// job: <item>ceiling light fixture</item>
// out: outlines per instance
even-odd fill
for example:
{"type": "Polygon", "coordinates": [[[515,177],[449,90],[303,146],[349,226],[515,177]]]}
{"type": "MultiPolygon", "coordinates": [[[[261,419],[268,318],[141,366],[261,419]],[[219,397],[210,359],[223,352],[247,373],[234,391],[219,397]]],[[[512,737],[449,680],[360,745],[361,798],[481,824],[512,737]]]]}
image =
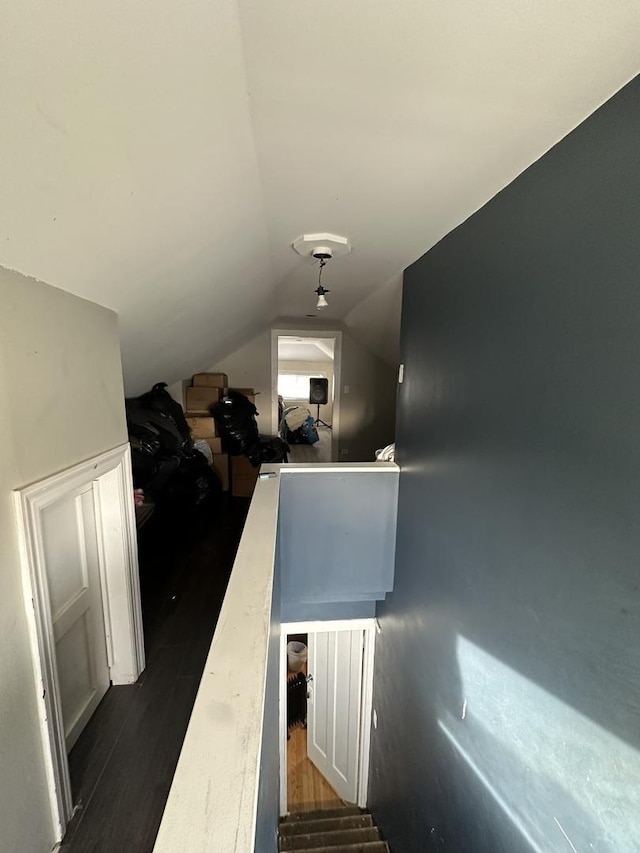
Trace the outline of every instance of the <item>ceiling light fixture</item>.
{"type": "Polygon", "coordinates": [[[320,261],[319,265],[318,286],[315,291],[318,295],[318,299],[316,307],[318,311],[329,307],[325,296],[331,291],[322,286],[322,272],[328,261],[333,256],[330,248],[326,247],[318,247],[312,251],[312,256],[320,261]]]}
{"type": "Polygon", "coordinates": [[[293,247],[299,254],[319,261],[318,287],[314,290],[318,297],[316,310],[324,310],[329,306],[326,297],[330,290],[322,286],[322,276],[323,270],[329,260],[349,253],[351,249],[348,238],[333,234],[320,233],[316,234],[304,234],[293,243],[293,247]]]}

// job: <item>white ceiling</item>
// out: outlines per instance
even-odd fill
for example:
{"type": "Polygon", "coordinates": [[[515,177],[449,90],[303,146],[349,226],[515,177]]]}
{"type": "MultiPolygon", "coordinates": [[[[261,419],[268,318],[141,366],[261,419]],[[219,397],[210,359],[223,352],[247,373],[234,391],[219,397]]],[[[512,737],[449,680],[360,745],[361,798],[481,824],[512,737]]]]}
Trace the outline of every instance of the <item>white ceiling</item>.
{"type": "Polygon", "coordinates": [[[121,320],[123,358],[128,390],[136,393],[158,379],[172,381],[215,362],[279,316],[304,318],[315,309],[316,270],[292,251],[291,242],[303,232],[329,231],[350,237],[353,253],[328,265],[322,281],[332,292],[323,319],[341,321],[355,336],[391,360],[395,357],[400,271],[484,203],[637,73],[640,53],[640,2],[633,0],[539,0],[535,4],[498,0],[389,0],[385,3],[296,0],[151,0],[48,3],[43,0],[1,0],[0,109],[3,114],[0,171],[0,263],[118,310],[121,320]]]}
{"type": "Polygon", "coordinates": [[[321,338],[286,336],[278,336],[278,361],[316,362],[334,361],[335,338],[321,338]]]}

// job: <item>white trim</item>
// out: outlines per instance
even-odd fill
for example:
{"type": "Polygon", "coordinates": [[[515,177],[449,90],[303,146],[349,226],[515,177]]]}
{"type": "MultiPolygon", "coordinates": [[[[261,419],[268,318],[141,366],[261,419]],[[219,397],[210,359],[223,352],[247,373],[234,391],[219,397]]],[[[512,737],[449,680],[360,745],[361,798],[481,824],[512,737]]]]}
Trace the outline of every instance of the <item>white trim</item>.
{"type": "Polygon", "coordinates": [[[276,436],[278,429],[278,394],[277,390],[278,372],[278,337],[284,336],[307,337],[321,339],[334,339],[333,369],[334,385],[332,417],[332,433],[331,437],[332,457],[336,462],[338,458],[340,431],[340,417],[342,386],[341,382],[342,364],[342,332],[337,330],[315,329],[290,329],[272,328],[271,333],[271,385],[272,407],[272,433],[276,436]]]}
{"type": "Polygon", "coordinates": [[[117,685],[134,683],[145,667],[142,616],[140,606],[135,606],[133,602],[140,602],[140,594],[134,506],[131,497],[133,493],[129,447],[126,446],[125,463],[105,472],[94,484],[94,499],[99,532],[99,556],[105,603],[105,623],[108,641],[107,647],[110,652],[110,673],[112,682],[117,685]],[[128,566],[128,571],[117,571],[118,566],[128,566]]]}
{"type": "Polygon", "coordinates": [[[128,443],[13,493],[19,536],[24,598],[32,649],[32,656],[55,837],[57,841],[61,840],[73,810],[73,805],[59,691],[52,618],[45,564],[42,525],[42,511],[63,497],[89,486],[93,489],[107,644],[111,678],[114,683],[128,683],[137,679],[144,667],[144,656],[133,500],[130,465],[130,451],[128,443]],[[121,547],[113,547],[117,540],[121,547]]]}
{"type": "Polygon", "coordinates": [[[287,636],[286,623],[282,623],[280,637],[280,663],[278,675],[279,679],[279,739],[280,773],[279,793],[280,797],[280,816],[286,816],[288,812],[287,783],[287,659],[287,636]]]}
{"type": "Polygon", "coordinates": [[[154,853],[249,853],[255,849],[256,824],[273,591],[279,492],[278,478],[266,478],[257,481],[231,575],[154,848],[154,853]]]}
{"type": "Polygon", "coordinates": [[[46,575],[41,578],[34,568],[41,558],[37,551],[37,545],[30,532],[34,525],[33,508],[28,505],[22,506],[20,492],[14,492],[14,501],[16,508],[25,607],[32,651],[32,658],[44,759],[50,800],[52,822],[56,841],[62,840],[73,806],[60,704],[54,647],[50,640],[53,630],[46,575]]]}
{"type": "Polygon", "coordinates": [[[373,463],[369,462],[353,463],[340,463],[332,462],[330,463],[290,463],[279,465],[270,465],[269,470],[279,470],[281,474],[286,475],[300,473],[311,473],[315,474],[332,473],[344,474],[345,473],[361,473],[365,472],[382,474],[383,473],[393,473],[397,475],[400,470],[396,462],[381,462],[373,463]]]}
{"type": "Polygon", "coordinates": [[[361,745],[358,793],[358,807],[363,808],[367,807],[369,780],[371,734],[373,700],[374,666],[376,635],[375,620],[371,619],[369,625],[364,631],[363,672],[363,689],[361,711],[361,745]]]}
{"type": "Polygon", "coordinates": [[[374,618],[372,617],[332,620],[312,620],[282,623],[282,632],[285,634],[292,634],[336,631],[345,630],[368,630],[375,627],[374,618]]]}
{"type": "Polygon", "coordinates": [[[360,745],[357,805],[365,809],[367,802],[369,773],[371,724],[373,693],[374,662],[376,627],[374,617],[362,619],[291,622],[281,623],[280,646],[280,714],[280,814],[282,818],[288,814],[287,791],[287,728],[286,695],[287,657],[286,651],[287,635],[294,634],[346,630],[353,631],[362,630],[364,634],[364,643],[362,661],[362,694],[360,712],[360,745]]]}

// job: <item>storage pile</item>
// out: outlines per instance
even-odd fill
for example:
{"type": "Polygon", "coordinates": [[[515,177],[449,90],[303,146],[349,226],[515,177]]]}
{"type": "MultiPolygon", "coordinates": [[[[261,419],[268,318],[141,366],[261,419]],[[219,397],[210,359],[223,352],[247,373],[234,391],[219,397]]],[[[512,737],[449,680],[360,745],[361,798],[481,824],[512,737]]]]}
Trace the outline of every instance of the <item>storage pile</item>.
{"type": "Polygon", "coordinates": [[[219,402],[228,390],[228,376],[223,373],[201,373],[193,375],[192,386],[185,389],[186,421],[197,448],[207,456],[221,483],[223,491],[227,492],[230,488],[229,456],[222,448],[222,443],[213,417],[210,412],[210,407],[219,402]]]}
{"type": "Polygon", "coordinates": [[[165,383],[157,383],[150,391],[136,398],[129,398],[125,402],[128,430],[131,447],[134,488],[143,490],[144,503],[170,505],[176,509],[189,511],[209,499],[221,498],[220,482],[207,463],[207,459],[195,447],[182,408],[167,392],[165,383]]]}
{"type": "Polygon", "coordinates": [[[187,419],[193,435],[206,441],[212,453],[214,468],[223,477],[224,489],[230,488],[233,497],[252,497],[260,466],[264,462],[286,462],[287,444],[278,438],[260,437],[256,419],[258,412],[255,405],[256,396],[253,388],[228,388],[228,375],[221,373],[201,373],[194,375],[191,387],[186,389],[187,419]]]}

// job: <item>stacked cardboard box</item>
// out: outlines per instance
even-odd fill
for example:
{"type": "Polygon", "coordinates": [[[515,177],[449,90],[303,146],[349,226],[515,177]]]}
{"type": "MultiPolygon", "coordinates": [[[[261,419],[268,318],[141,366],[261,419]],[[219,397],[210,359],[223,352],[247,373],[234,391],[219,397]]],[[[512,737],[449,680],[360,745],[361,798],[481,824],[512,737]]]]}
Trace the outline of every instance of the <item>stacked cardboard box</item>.
{"type": "MultiPolygon", "coordinates": [[[[258,476],[259,469],[253,466],[245,456],[233,457],[231,461],[231,488],[233,497],[251,497],[253,493],[258,476]]],[[[254,388],[230,388],[229,390],[244,394],[255,406],[256,394],[254,388]]]]}
{"type": "Polygon", "coordinates": [[[259,468],[254,467],[245,456],[234,456],[231,460],[231,481],[232,495],[235,497],[251,497],[253,493],[259,472],[259,468]]]}
{"type": "Polygon", "coordinates": [[[246,457],[232,457],[230,467],[228,454],[222,453],[221,439],[218,435],[214,419],[210,415],[210,407],[219,401],[229,390],[242,393],[255,405],[256,396],[253,388],[228,388],[228,376],[223,373],[201,373],[193,375],[192,387],[186,388],[186,417],[194,439],[205,439],[213,451],[213,466],[221,481],[224,491],[231,489],[232,495],[238,497],[252,497],[259,470],[253,467],[246,457]]]}
{"type": "Polygon", "coordinates": [[[186,419],[194,439],[204,439],[211,449],[213,456],[213,467],[218,475],[224,491],[229,491],[229,460],[228,455],[222,452],[221,439],[218,435],[214,418],[210,415],[210,406],[218,402],[226,392],[228,384],[228,379],[225,373],[202,373],[194,375],[191,387],[186,387],[186,419]]]}
{"type": "Polygon", "coordinates": [[[218,402],[224,394],[224,389],[215,387],[203,387],[194,386],[186,388],[186,406],[188,414],[199,415],[208,415],[210,411],[210,407],[218,402]]]}
{"type": "Polygon", "coordinates": [[[255,405],[256,395],[254,388],[229,388],[228,390],[243,394],[245,396],[255,405]]]}

